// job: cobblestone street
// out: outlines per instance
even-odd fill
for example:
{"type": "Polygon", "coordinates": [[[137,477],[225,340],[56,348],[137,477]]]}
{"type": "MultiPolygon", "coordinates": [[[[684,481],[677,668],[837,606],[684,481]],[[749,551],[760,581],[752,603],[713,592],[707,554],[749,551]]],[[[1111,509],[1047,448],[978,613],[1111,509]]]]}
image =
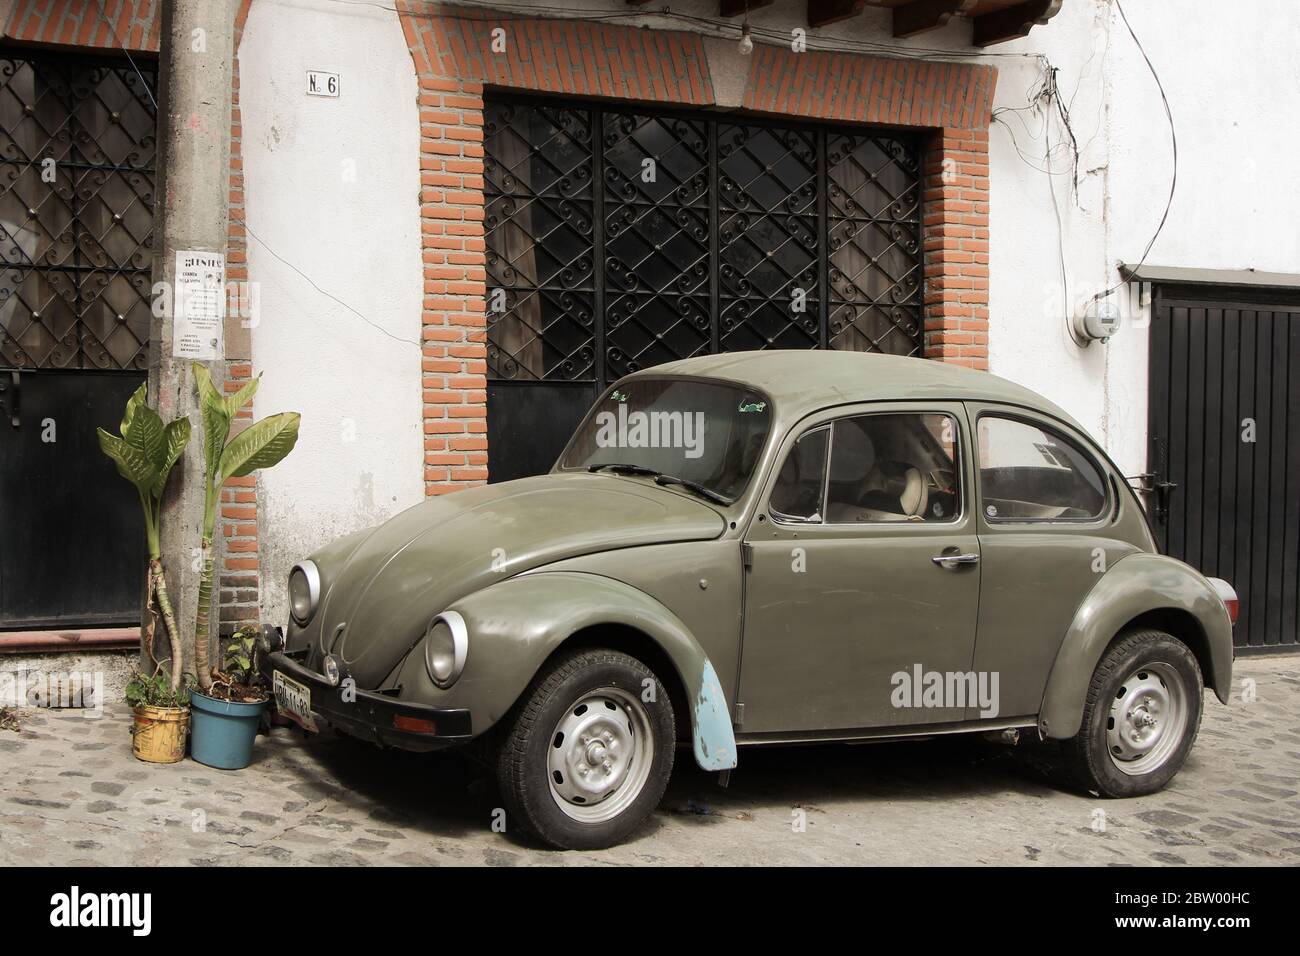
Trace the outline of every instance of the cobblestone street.
{"type": "Polygon", "coordinates": [[[497,799],[492,777],[458,756],[386,753],[330,735],[309,740],[285,728],[258,740],[254,766],[243,772],[216,771],[189,761],[157,767],[133,760],[129,747],[130,712],[119,704],[95,721],[76,711],[20,711],[21,733],[0,732],[0,865],[319,864],[333,865],[707,864],[1300,864],[1300,658],[1287,656],[1238,661],[1232,706],[1225,708],[1209,694],[1200,737],[1187,766],[1164,793],[1131,801],[1103,801],[1053,786],[1032,755],[976,740],[745,751],[725,791],[682,751],[664,804],[629,844],[599,853],[555,853],[491,826],[497,799]],[[1241,702],[1243,681],[1254,679],[1257,700],[1241,702]]]}

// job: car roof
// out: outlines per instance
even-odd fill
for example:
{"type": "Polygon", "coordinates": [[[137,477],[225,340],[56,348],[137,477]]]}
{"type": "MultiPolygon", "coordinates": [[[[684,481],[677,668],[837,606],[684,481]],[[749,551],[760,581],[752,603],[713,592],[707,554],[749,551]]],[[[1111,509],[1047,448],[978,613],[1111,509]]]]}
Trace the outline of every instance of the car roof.
{"type": "Polygon", "coordinates": [[[985,372],[933,360],[872,353],[826,350],[766,350],[715,354],[674,361],[634,373],[627,378],[650,378],[668,375],[718,379],[745,385],[765,392],[772,399],[781,418],[790,423],[825,407],[855,402],[933,400],[1002,402],[1042,411],[1084,431],[1065,411],[1030,389],[985,372]]]}

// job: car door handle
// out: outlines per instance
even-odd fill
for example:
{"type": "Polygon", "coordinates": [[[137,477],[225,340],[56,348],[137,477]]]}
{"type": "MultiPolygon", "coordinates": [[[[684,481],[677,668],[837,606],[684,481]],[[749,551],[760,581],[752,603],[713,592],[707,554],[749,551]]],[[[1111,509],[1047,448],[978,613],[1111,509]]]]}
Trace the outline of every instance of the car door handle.
{"type": "Polygon", "coordinates": [[[943,554],[932,557],[932,562],[936,565],[947,570],[956,570],[964,566],[974,565],[979,562],[981,556],[977,553],[964,553],[960,554],[943,554]]]}

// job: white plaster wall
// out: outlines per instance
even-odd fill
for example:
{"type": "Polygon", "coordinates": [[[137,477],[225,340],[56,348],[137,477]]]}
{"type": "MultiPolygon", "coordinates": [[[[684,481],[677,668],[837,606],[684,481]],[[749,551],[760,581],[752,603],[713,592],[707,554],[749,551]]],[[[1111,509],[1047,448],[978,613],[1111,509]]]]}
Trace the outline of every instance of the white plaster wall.
{"type": "MultiPolygon", "coordinates": [[[[1300,72],[1292,47],[1300,36],[1300,12],[1290,0],[1252,0],[1226,9],[1210,0],[1152,4],[1129,1],[1124,8],[1168,95],[1178,138],[1178,183],[1168,219],[1146,261],[1152,265],[1300,273],[1300,192],[1287,187],[1286,167],[1300,149],[1300,128],[1292,121],[1300,72]]],[[[1061,71],[1060,85],[1068,94],[1079,88],[1070,116],[1081,145],[1085,180],[1078,199],[1061,202],[1070,301],[1075,304],[1117,281],[1117,262],[1138,263],[1159,221],[1168,196],[1172,162],[1168,125],[1153,77],[1112,3],[1107,0],[1073,0],[1047,25],[1003,49],[1043,51],[1061,71]]],[[[991,136],[992,164],[992,370],[1043,391],[1066,407],[1099,436],[1129,474],[1145,469],[1148,310],[1138,300],[1135,286],[1122,290],[1126,327],[1106,345],[1080,350],[1059,330],[1046,288],[1060,285],[1055,221],[1043,174],[1029,169],[1015,152],[1006,128],[995,122],[991,136]]],[[[1035,68],[999,63],[998,106],[1022,105],[1035,68]]],[[[1042,141],[1027,150],[1042,165],[1042,141]]],[[[1014,116],[1002,114],[1023,139],[1023,132],[1014,116]]]]}
{"type": "Polygon", "coordinates": [[[250,278],[260,284],[260,318],[252,333],[255,371],[265,372],[254,407],[257,417],[289,409],[303,413],[298,446],[285,461],[261,474],[261,567],[267,620],[284,618],[286,576],[292,563],[338,535],[369,526],[423,498],[420,348],[422,277],[420,240],[417,82],[397,15],[379,5],[346,5],[328,0],[253,0],[239,53],[246,199],[249,226],[267,245],[249,238],[250,278]],[[335,99],[306,95],[306,70],[341,73],[341,95],[335,99]],[[395,341],[316,289],[312,282],[400,340],[395,341]]]}

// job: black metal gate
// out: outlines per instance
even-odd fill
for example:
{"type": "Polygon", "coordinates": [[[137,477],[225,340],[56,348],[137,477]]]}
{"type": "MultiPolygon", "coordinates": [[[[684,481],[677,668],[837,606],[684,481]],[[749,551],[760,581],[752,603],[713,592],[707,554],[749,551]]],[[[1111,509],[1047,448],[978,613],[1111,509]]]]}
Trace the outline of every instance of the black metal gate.
{"type": "Polygon", "coordinates": [[[145,378],[150,320],[156,116],[150,95],[154,68],[141,62],[138,71],[126,62],[6,49],[0,51],[0,250],[4,269],[0,285],[0,628],[61,627],[133,623],[139,619],[143,562],[142,519],[136,494],[98,449],[95,426],[117,430],[125,400],[145,378]]]}
{"type": "Polygon", "coordinates": [[[1206,573],[1232,582],[1243,602],[1234,639],[1245,650],[1295,647],[1297,640],[1297,586],[1300,575],[1300,299],[1271,293],[1265,302],[1245,291],[1157,286],[1150,341],[1149,459],[1155,490],[1151,508],[1161,548],[1206,573]]]}
{"type": "Polygon", "coordinates": [[[489,472],[494,482],[548,470],[573,427],[601,389],[626,373],[676,359],[722,351],[774,348],[832,348],[920,355],[923,329],[919,154],[915,142],[893,133],[763,122],[753,119],[489,97],[484,120],[487,255],[489,472]]]}

